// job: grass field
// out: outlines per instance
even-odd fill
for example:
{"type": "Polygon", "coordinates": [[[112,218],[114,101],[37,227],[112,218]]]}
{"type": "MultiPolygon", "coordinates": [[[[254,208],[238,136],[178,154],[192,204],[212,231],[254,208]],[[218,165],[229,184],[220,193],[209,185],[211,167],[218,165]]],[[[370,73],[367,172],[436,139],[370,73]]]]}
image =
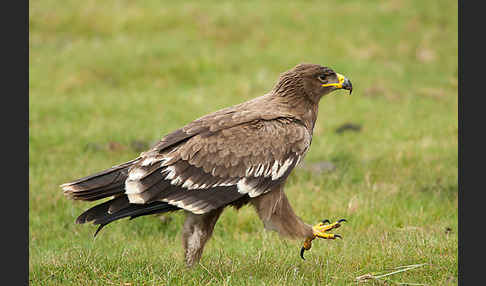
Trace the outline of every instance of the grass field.
{"type": "Polygon", "coordinates": [[[360,0],[338,1],[225,2],[199,1],[66,1],[30,1],[29,70],[29,278],[31,285],[357,285],[356,277],[370,273],[376,275],[393,272],[397,267],[424,263],[421,267],[362,283],[369,285],[456,285],[458,277],[458,132],[457,1],[364,1],[360,0]],[[331,67],[351,80],[354,88],[352,96],[341,90],[322,100],[312,145],[304,163],[332,162],[335,171],[319,174],[296,168],[287,183],[286,192],[299,216],[312,225],[323,219],[348,218],[348,223],[336,231],[344,240],[314,242],[304,261],[299,258],[300,241],[281,240],[276,233],[266,231],[252,208],[226,209],[217,225],[200,264],[190,270],[185,269],[180,234],[183,214],[175,214],[164,220],[156,216],[118,221],[108,226],[93,240],[94,226],[73,224],[76,216],[95,203],[67,201],[58,185],[137,157],[140,151],[134,142],[151,144],[169,132],[209,112],[254,98],[270,90],[281,73],[301,62],[317,63],[331,67]],[[335,133],[335,129],[346,123],[362,125],[360,132],[335,133]]]}

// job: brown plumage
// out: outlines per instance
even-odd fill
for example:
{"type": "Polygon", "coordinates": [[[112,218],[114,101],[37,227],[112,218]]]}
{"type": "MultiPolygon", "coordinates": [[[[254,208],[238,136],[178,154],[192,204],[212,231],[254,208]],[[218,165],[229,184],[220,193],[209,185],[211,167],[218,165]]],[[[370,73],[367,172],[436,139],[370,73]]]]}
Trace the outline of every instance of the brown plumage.
{"type": "Polygon", "coordinates": [[[152,148],[135,159],[87,177],[61,185],[65,195],[76,200],[92,201],[112,196],[111,200],[90,208],[77,218],[76,223],[92,222],[100,226],[94,235],[105,225],[115,220],[126,217],[134,218],[139,216],[181,210],[188,214],[183,229],[183,242],[187,264],[192,265],[199,261],[205,244],[210,237],[216,222],[225,207],[231,205],[239,207],[249,202],[253,205],[266,228],[275,230],[288,237],[307,238],[313,236],[313,229],[294,214],[283,189],[286,180],[293,169],[302,159],[309,148],[318,110],[318,104],[321,97],[339,88],[352,89],[350,81],[326,67],[313,64],[300,64],[281,75],[278,82],[269,93],[249,101],[208,114],[167,135],[152,148]]]}

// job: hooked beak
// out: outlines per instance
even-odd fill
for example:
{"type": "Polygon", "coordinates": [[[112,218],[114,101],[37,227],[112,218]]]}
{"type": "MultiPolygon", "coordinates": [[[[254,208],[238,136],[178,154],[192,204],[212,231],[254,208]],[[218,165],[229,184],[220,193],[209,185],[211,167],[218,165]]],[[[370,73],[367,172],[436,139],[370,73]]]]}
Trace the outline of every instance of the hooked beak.
{"type": "Polygon", "coordinates": [[[349,94],[353,93],[352,92],[352,85],[350,81],[345,77],[342,75],[338,73],[336,73],[338,78],[338,83],[324,84],[322,85],[323,87],[332,86],[336,87],[338,89],[344,89],[349,90],[349,94]]]}

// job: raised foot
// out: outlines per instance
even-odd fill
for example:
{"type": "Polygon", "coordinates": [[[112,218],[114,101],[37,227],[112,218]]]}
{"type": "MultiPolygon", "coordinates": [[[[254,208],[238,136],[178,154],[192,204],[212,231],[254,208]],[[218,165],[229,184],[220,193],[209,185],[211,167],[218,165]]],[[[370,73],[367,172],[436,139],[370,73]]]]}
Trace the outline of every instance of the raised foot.
{"type": "Polygon", "coordinates": [[[327,219],[325,220],[324,220],[320,223],[314,226],[313,227],[313,232],[315,237],[323,238],[325,239],[329,239],[342,238],[340,235],[331,233],[325,233],[333,229],[339,228],[340,227],[342,222],[346,222],[346,219],[341,219],[336,222],[332,223],[327,219]]]}
{"type": "Polygon", "coordinates": [[[327,219],[326,219],[321,222],[317,224],[312,227],[313,231],[313,236],[305,240],[304,243],[303,247],[301,249],[300,254],[301,258],[305,260],[305,259],[303,255],[305,250],[309,250],[311,248],[312,244],[312,240],[316,238],[316,237],[326,239],[331,239],[342,238],[340,235],[331,233],[326,233],[329,231],[333,229],[339,228],[343,222],[347,222],[347,220],[345,219],[341,219],[336,222],[332,223],[327,219]]]}

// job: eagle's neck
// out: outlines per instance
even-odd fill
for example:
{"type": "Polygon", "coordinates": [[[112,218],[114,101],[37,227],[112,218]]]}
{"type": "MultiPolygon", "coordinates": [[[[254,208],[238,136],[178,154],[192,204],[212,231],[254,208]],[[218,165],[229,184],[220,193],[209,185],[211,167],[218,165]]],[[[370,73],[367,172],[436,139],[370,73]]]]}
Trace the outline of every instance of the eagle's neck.
{"type": "Polygon", "coordinates": [[[303,79],[296,73],[289,72],[281,75],[279,80],[270,93],[270,99],[275,107],[277,107],[282,112],[290,114],[290,116],[302,122],[312,134],[318,112],[318,106],[321,95],[308,94],[305,89],[303,79]]]}
{"type": "Polygon", "coordinates": [[[318,104],[313,104],[315,103],[308,101],[310,100],[303,100],[296,102],[292,107],[290,111],[291,114],[297,119],[303,122],[304,124],[310,132],[312,134],[318,114],[318,104]]]}
{"type": "Polygon", "coordinates": [[[276,109],[280,113],[287,117],[291,117],[300,121],[305,125],[312,135],[312,133],[315,123],[317,119],[318,111],[318,104],[310,100],[306,96],[298,95],[287,94],[286,96],[280,96],[273,93],[269,93],[267,99],[269,108],[276,109]]]}

